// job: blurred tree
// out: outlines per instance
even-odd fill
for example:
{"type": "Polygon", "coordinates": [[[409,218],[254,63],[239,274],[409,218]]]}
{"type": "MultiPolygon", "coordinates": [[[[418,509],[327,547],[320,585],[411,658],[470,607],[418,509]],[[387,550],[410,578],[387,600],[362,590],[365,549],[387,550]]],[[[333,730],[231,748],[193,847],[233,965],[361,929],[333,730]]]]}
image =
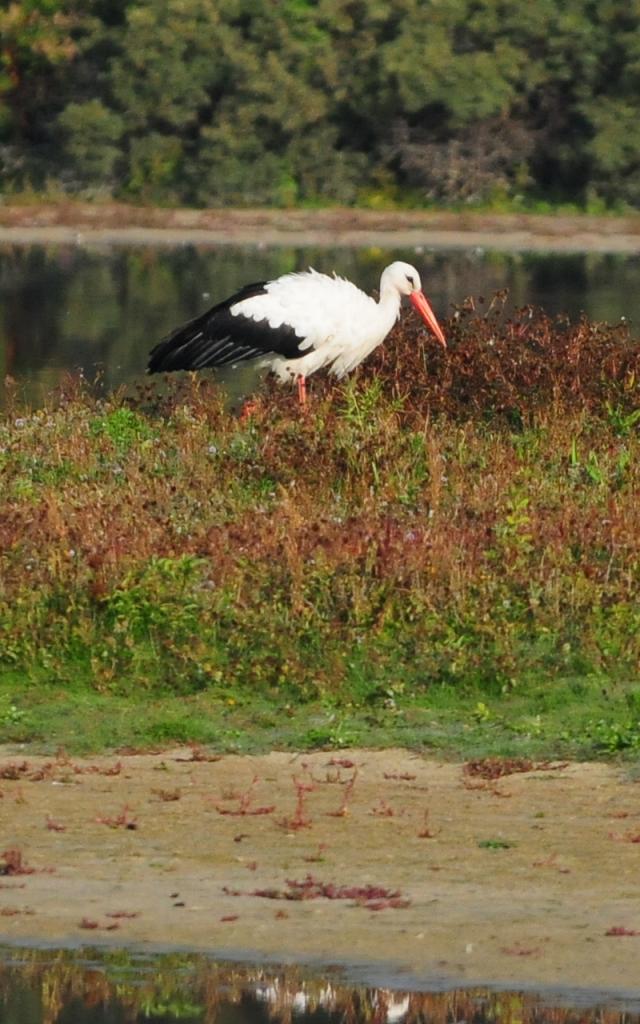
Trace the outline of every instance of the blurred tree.
{"type": "Polygon", "coordinates": [[[611,173],[612,122],[628,140],[614,161],[630,170],[640,139],[640,119],[633,126],[630,109],[638,110],[638,55],[640,51],[640,2],[623,5],[617,0],[598,5],[589,0],[542,0],[526,6],[515,0],[435,0],[426,3],[404,0],[405,14],[400,32],[384,48],[383,61],[390,90],[395,94],[389,103],[398,113],[391,153],[400,172],[422,187],[427,196],[440,199],[483,199],[496,190],[514,193],[535,185],[556,194],[580,198],[605,149],[610,153],[601,170],[611,173]],[[628,99],[602,100],[618,89],[616,83],[623,83],[628,99]]]}
{"type": "Polygon", "coordinates": [[[594,13],[597,29],[598,68],[590,83],[578,95],[578,110],[588,130],[584,145],[587,164],[585,175],[589,190],[612,202],[619,200],[640,206],[640,0],[623,5],[610,0],[594,13]]]}
{"type": "Polygon", "coordinates": [[[0,186],[19,187],[26,183],[37,188],[45,188],[59,175],[61,151],[56,129],[56,120],[76,64],[81,40],[95,25],[94,19],[82,0],[22,0],[8,3],[0,12],[0,144],[0,186]]]}
{"type": "Polygon", "coordinates": [[[18,174],[19,165],[61,170],[67,187],[103,187],[150,202],[247,203],[379,202],[390,199],[476,202],[523,195],[640,204],[640,0],[542,0],[524,5],[515,0],[215,0],[12,0],[0,13],[0,139],[18,174]]]}
{"type": "Polygon", "coordinates": [[[66,140],[64,150],[69,162],[73,167],[77,185],[98,183],[107,188],[114,184],[114,169],[121,152],[119,144],[123,133],[123,121],[119,115],[105,107],[100,100],[95,99],[80,103],[69,103],[57,120],[66,140]]]}
{"type": "Polygon", "coordinates": [[[324,69],[331,38],[316,24],[315,5],[302,0],[286,0],[280,5],[264,0],[237,3],[230,21],[231,35],[223,41],[227,72],[227,88],[219,97],[211,124],[203,132],[202,156],[209,173],[201,182],[199,194],[206,202],[206,189],[211,199],[243,202],[237,191],[244,177],[245,202],[272,202],[285,206],[321,193],[321,185],[326,187],[330,164],[337,163],[337,132],[330,123],[332,103],[324,69]],[[225,169],[225,153],[233,170],[228,179],[225,169]],[[313,169],[309,169],[308,153],[314,154],[313,169]]]}
{"type": "Polygon", "coordinates": [[[47,89],[51,82],[53,69],[72,60],[76,53],[76,46],[72,37],[72,31],[78,19],[72,5],[64,0],[17,0],[0,9],[0,131],[6,137],[10,130],[18,137],[29,134],[31,123],[30,119],[34,109],[48,102],[47,89]]]}
{"type": "Polygon", "coordinates": [[[216,39],[225,29],[217,12],[219,7],[205,0],[139,0],[128,6],[120,54],[111,62],[110,77],[113,98],[122,111],[129,131],[135,133],[157,130],[166,134],[191,130],[209,111],[212,91],[223,84],[224,69],[216,59],[216,39]]]}

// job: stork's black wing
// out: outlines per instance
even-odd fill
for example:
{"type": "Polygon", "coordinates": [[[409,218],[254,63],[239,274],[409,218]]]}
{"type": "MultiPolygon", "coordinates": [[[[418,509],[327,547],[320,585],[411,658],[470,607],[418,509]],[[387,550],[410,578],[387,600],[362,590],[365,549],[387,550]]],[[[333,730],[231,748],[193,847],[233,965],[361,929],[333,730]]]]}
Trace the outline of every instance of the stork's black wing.
{"type": "Polygon", "coordinates": [[[175,330],[158,344],[150,353],[148,368],[149,373],[179,370],[192,370],[223,365],[250,359],[269,353],[276,353],[288,358],[295,358],[303,354],[299,346],[303,340],[289,324],[283,324],[276,328],[271,327],[266,319],[258,320],[230,312],[239,302],[268,293],[267,282],[258,282],[245,286],[237,293],[175,330]]]}

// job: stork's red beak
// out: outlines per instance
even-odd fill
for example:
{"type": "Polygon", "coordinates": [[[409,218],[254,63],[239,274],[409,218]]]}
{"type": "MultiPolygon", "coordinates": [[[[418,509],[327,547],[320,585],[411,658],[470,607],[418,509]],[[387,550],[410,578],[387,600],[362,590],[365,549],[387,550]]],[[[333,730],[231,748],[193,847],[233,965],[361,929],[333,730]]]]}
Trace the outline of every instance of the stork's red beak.
{"type": "Polygon", "coordinates": [[[445,350],[447,346],[445,337],[441,328],[430,305],[422,291],[414,291],[409,296],[411,302],[420,315],[445,350]]]}

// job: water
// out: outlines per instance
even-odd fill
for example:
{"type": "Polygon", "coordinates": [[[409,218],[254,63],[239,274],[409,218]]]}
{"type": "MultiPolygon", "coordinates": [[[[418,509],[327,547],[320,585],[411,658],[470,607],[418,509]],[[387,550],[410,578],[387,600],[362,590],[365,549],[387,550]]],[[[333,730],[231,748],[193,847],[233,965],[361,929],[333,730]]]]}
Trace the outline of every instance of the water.
{"type": "Polygon", "coordinates": [[[213,961],[202,956],[174,954],[152,957],[133,954],[125,950],[71,952],[0,949],[0,1023],[7,1024],[130,1024],[143,1021],[224,1024],[406,1024],[604,1024],[639,1024],[639,1003],[581,993],[543,994],[491,990],[480,988],[424,990],[396,989],[355,983],[336,968],[323,974],[307,972],[297,967],[273,968],[213,961]]]}
{"type": "Polygon", "coordinates": [[[421,271],[425,290],[442,320],[468,296],[488,296],[506,287],[514,307],[529,303],[543,307],[549,313],[566,313],[575,318],[583,311],[593,319],[617,322],[621,316],[640,324],[640,257],[605,254],[560,255],[471,251],[398,251],[374,249],[223,247],[206,249],[184,246],[172,249],[148,247],[88,248],[73,246],[0,246],[0,382],[8,375],[15,379],[22,394],[36,404],[69,371],[82,370],[90,380],[100,373],[107,388],[143,378],[149,349],[172,328],[249,282],[312,266],[324,271],[336,270],[370,291],[377,287],[381,269],[394,258],[412,260],[421,271]]]}

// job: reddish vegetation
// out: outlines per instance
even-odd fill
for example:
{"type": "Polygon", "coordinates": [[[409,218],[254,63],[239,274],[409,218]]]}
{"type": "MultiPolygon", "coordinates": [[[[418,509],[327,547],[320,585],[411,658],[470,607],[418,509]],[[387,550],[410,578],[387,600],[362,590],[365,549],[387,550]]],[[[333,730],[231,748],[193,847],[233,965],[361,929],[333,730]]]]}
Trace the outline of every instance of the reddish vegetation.
{"type": "Polygon", "coordinates": [[[180,756],[175,759],[178,762],[182,762],[191,763],[195,762],[204,763],[212,763],[221,760],[223,755],[213,754],[208,753],[199,744],[194,744],[190,748],[191,752],[189,757],[184,757],[180,756]]]}
{"type": "Polygon", "coordinates": [[[463,785],[465,789],[472,791],[484,791],[495,797],[504,798],[509,798],[511,794],[499,788],[496,781],[489,779],[484,780],[482,779],[473,780],[468,778],[463,778],[463,785]]]}
{"type": "Polygon", "coordinates": [[[255,807],[251,807],[253,799],[253,791],[259,777],[255,776],[244,793],[228,797],[238,801],[237,807],[226,807],[217,801],[214,805],[216,809],[221,815],[241,816],[257,816],[270,814],[275,810],[275,805],[271,805],[255,807]]]}
{"type": "Polygon", "coordinates": [[[35,873],[36,869],[32,867],[28,867],[24,862],[21,850],[15,848],[6,850],[1,854],[2,862],[0,862],[0,875],[10,876],[25,875],[35,873]]]}
{"type": "Polygon", "coordinates": [[[640,936],[640,930],[629,929],[623,926],[613,926],[605,932],[605,936],[615,937],[640,936]]]}
{"type": "Polygon", "coordinates": [[[545,771],[558,770],[565,768],[568,764],[547,761],[535,762],[527,758],[510,758],[488,757],[482,759],[472,760],[463,764],[463,772],[466,776],[477,777],[487,780],[494,780],[504,776],[519,773],[526,773],[534,771],[545,771]]]}
{"type": "Polygon", "coordinates": [[[636,844],[640,844],[640,832],[636,833],[631,831],[623,834],[617,833],[609,833],[609,838],[615,841],[636,844]]]}
{"type": "Polygon", "coordinates": [[[388,899],[368,901],[362,904],[365,908],[371,911],[380,911],[386,909],[400,909],[407,908],[410,904],[410,900],[397,897],[393,897],[388,899]]]}
{"type": "Polygon", "coordinates": [[[554,852],[549,857],[534,861],[533,866],[537,868],[546,867],[554,869],[563,874],[569,874],[571,869],[560,865],[557,862],[558,853],[554,852]]]}
{"type": "Polygon", "coordinates": [[[327,844],[323,843],[320,843],[315,853],[304,855],[303,860],[308,863],[316,863],[324,861],[327,848],[327,844]]]}
{"type": "Polygon", "coordinates": [[[47,816],[46,821],[46,827],[49,831],[62,832],[66,831],[66,826],[63,824],[55,820],[49,816],[47,816]]]}
{"type": "Polygon", "coordinates": [[[107,776],[116,776],[120,774],[122,770],[122,763],[119,761],[110,766],[90,765],[81,765],[73,764],[72,767],[75,774],[97,774],[107,776]]]}
{"type": "Polygon", "coordinates": [[[345,783],[341,802],[338,808],[332,812],[328,812],[329,816],[340,817],[345,817],[348,813],[348,805],[353,793],[354,788],[358,773],[358,768],[354,765],[354,769],[353,774],[349,780],[345,783]]]}
{"type": "Polygon", "coordinates": [[[308,796],[315,788],[314,782],[308,782],[292,777],[292,781],[296,792],[296,805],[293,815],[289,818],[284,818],[278,823],[281,827],[287,830],[294,831],[311,826],[311,819],[306,816],[306,800],[308,796]]]}
{"type": "Polygon", "coordinates": [[[79,928],[87,930],[94,930],[99,929],[109,931],[117,930],[120,926],[116,921],[108,924],[100,924],[99,921],[85,917],[83,917],[78,925],[79,928]]]}
{"type": "Polygon", "coordinates": [[[403,400],[406,413],[421,418],[443,414],[467,422],[470,416],[500,415],[512,420],[527,419],[532,412],[559,401],[594,408],[615,397],[632,403],[635,383],[640,377],[640,346],[633,344],[626,322],[613,327],[590,322],[585,317],[573,324],[563,317],[553,318],[527,305],[508,318],[504,313],[506,292],[496,295],[487,306],[470,301],[460,308],[445,329],[450,342],[446,354],[435,345],[415,317],[403,319],[402,324],[363,366],[362,375],[367,379],[382,377],[403,400]]]}
{"type": "Polygon", "coordinates": [[[74,764],[63,751],[58,753],[54,761],[44,763],[36,768],[32,768],[28,761],[16,762],[9,762],[0,766],[0,778],[15,781],[20,779],[33,782],[48,781],[55,778],[63,778],[71,772],[77,775],[90,774],[97,774],[107,776],[118,776],[122,770],[121,762],[111,765],[104,766],[92,764],[84,765],[74,764]]]}
{"type": "Polygon", "coordinates": [[[29,770],[29,766],[27,761],[19,763],[10,762],[10,763],[0,766],[0,778],[11,780],[16,780],[25,776],[29,770]]]}
{"type": "MultiPolygon", "coordinates": [[[[302,881],[286,880],[286,889],[268,888],[254,890],[246,895],[276,900],[302,901],[319,899],[338,900],[350,900],[372,911],[390,908],[400,909],[410,905],[410,900],[403,898],[399,890],[392,890],[385,887],[372,885],[356,886],[337,885],[333,883],[325,883],[308,874],[302,881]]],[[[223,891],[228,895],[241,896],[242,892],[224,887],[223,891]]]]}
{"type": "Polygon", "coordinates": [[[125,805],[121,813],[115,816],[99,816],[95,818],[96,823],[103,824],[113,828],[121,828],[129,830],[135,830],[138,828],[137,819],[130,814],[129,808],[125,805]]]}
{"type": "Polygon", "coordinates": [[[371,809],[370,813],[375,816],[380,817],[395,817],[395,810],[380,796],[376,805],[371,809]]]}
{"type": "MultiPolygon", "coordinates": [[[[4,631],[14,670],[32,681],[46,674],[58,686],[79,670],[85,686],[104,692],[219,692],[258,692],[277,701],[337,697],[360,676],[383,681],[358,697],[384,708],[387,682],[402,677],[405,694],[419,695],[438,684],[488,693],[507,692],[514,678],[625,673],[631,679],[640,651],[633,567],[640,553],[640,507],[637,503],[639,346],[624,327],[564,322],[527,309],[508,320],[498,299],[485,316],[463,308],[448,323],[449,349],[442,353],[410,314],[403,318],[388,341],[346,383],[313,378],[307,411],[299,411],[288,389],[266,382],[244,424],[226,409],[219,389],[204,377],[98,404],[78,386],[70,385],[40,413],[18,417],[13,409],[0,426],[7,436],[0,532],[4,631]]],[[[346,756],[332,759],[331,769],[353,767],[346,756]]],[[[187,761],[204,758],[196,746],[187,761]]]]}

